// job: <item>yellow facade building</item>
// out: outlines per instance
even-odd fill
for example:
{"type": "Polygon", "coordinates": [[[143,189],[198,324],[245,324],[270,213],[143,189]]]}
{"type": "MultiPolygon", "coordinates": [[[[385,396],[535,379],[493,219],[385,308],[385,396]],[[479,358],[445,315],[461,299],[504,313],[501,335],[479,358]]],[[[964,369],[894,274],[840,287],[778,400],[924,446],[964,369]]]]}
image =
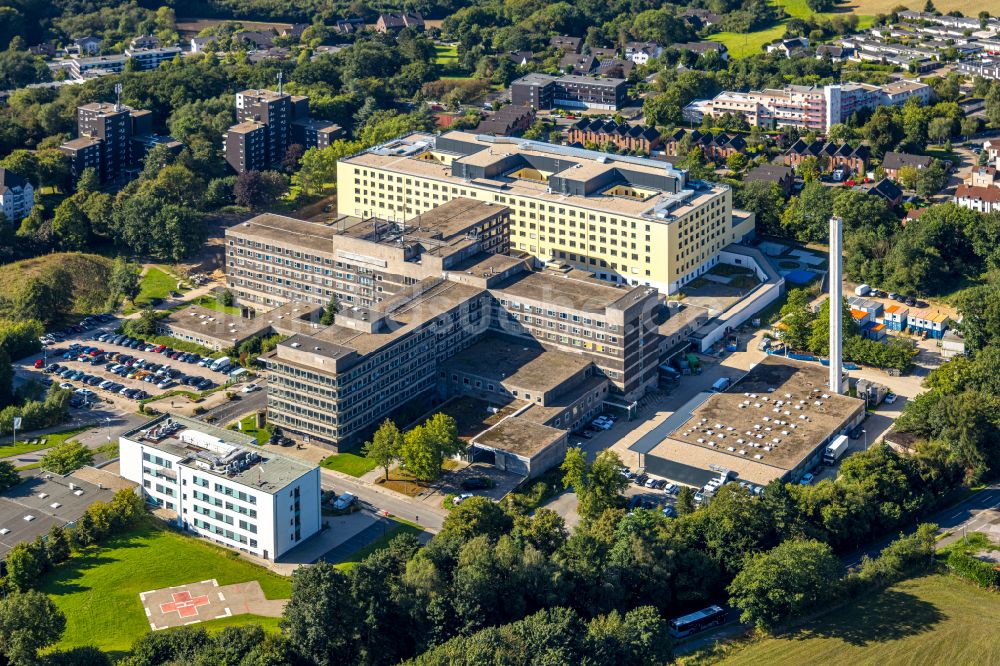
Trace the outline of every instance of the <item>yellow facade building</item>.
{"type": "Polygon", "coordinates": [[[649,285],[669,294],[714,266],[723,248],[753,236],[754,214],[733,210],[730,187],[686,179],[686,173],[664,162],[639,157],[621,156],[528,140],[481,136],[454,130],[441,135],[411,134],[339,161],[338,168],[338,214],[402,223],[418,216],[459,196],[510,208],[510,252],[531,254],[542,261],[585,269],[606,280],[633,285],[649,285]]]}

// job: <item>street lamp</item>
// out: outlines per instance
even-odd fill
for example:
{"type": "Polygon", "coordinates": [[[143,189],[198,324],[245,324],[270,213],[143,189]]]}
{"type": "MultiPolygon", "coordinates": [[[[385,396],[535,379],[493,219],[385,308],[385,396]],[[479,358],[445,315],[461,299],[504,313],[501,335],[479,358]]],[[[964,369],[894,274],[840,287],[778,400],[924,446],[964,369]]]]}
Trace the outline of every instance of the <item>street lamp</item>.
{"type": "Polygon", "coordinates": [[[865,429],[862,429],[862,433],[864,437],[864,441],[865,451],[869,450],[868,449],[868,445],[867,432],[865,429]]]}
{"type": "Polygon", "coordinates": [[[105,421],[107,426],[108,431],[107,434],[107,439],[109,443],[111,440],[111,432],[110,428],[111,424],[111,418],[109,417],[105,417],[105,421]]]}

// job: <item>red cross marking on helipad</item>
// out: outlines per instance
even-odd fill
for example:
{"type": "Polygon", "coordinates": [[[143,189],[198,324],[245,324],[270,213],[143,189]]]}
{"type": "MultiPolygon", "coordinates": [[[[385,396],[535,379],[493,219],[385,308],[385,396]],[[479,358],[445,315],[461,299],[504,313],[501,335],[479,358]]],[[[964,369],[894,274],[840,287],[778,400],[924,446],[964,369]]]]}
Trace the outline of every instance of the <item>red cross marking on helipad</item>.
{"type": "Polygon", "coordinates": [[[174,601],[160,604],[160,612],[167,613],[177,611],[181,618],[191,617],[199,615],[198,606],[206,605],[210,603],[207,595],[192,597],[191,593],[187,591],[171,594],[174,601]]]}

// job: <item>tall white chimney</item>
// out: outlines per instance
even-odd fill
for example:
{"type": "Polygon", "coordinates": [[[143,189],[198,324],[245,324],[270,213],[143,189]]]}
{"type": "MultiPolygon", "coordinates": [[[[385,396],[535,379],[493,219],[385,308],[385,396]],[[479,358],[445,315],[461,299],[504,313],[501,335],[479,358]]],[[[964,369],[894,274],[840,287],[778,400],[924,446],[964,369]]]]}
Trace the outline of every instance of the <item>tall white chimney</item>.
{"type": "Polygon", "coordinates": [[[842,305],[843,301],[842,288],[842,219],[838,217],[831,217],[829,223],[829,297],[830,301],[829,316],[829,385],[831,392],[843,394],[842,367],[842,305]]]}

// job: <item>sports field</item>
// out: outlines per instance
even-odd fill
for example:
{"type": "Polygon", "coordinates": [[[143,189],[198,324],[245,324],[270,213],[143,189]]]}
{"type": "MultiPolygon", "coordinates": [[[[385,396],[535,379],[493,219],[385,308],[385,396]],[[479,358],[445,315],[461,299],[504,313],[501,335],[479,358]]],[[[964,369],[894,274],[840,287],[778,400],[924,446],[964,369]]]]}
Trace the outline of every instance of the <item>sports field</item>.
{"type": "MultiPolygon", "coordinates": [[[[110,540],[106,546],[72,558],[45,578],[41,589],[48,594],[67,617],[66,630],[57,648],[64,649],[92,645],[106,651],[121,653],[127,651],[135,639],[149,631],[149,623],[139,596],[141,592],[215,578],[222,585],[258,580],[268,599],[288,599],[292,592],[290,579],[279,576],[239,558],[222,549],[200,540],[170,531],[151,518],[130,533],[110,540]]],[[[203,623],[198,626],[211,630],[235,624],[259,623],[267,629],[276,630],[278,619],[242,615],[203,623]]]]}
{"type": "Polygon", "coordinates": [[[939,574],[901,582],[882,592],[836,610],[809,623],[802,629],[785,636],[763,640],[729,653],[720,663],[734,666],[768,664],[838,664],[891,666],[897,664],[999,664],[1000,658],[1000,594],[983,590],[955,577],[939,574]]]}

